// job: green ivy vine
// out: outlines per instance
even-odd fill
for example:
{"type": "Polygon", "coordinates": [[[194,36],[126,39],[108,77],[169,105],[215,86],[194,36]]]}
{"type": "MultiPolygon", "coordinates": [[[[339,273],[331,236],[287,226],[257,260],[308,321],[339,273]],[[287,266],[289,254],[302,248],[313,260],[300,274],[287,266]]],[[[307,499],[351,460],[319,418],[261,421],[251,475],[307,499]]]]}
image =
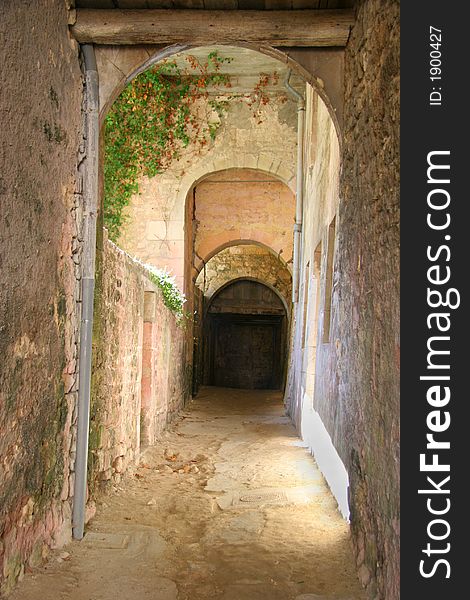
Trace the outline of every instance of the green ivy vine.
{"type": "Polygon", "coordinates": [[[129,204],[131,196],[139,191],[138,180],[141,175],[152,177],[164,171],[172,161],[180,156],[181,150],[191,143],[200,148],[214,139],[220,122],[210,122],[208,113],[205,119],[193,109],[194,104],[202,98],[206,99],[211,109],[216,110],[220,117],[224,112],[226,103],[208,99],[208,87],[230,87],[229,77],[220,71],[223,62],[231,62],[232,58],[221,58],[215,50],[209,54],[206,61],[202,63],[193,56],[186,56],[187,68],[182,68],[174,61],[164,61],[137,76],[122,92],[105,119],[104,132],[105,150],[104,173],[104,223],[108,230],[110,239],[115,241],[118,237],[124,220],[123,208],[129,204]]]}

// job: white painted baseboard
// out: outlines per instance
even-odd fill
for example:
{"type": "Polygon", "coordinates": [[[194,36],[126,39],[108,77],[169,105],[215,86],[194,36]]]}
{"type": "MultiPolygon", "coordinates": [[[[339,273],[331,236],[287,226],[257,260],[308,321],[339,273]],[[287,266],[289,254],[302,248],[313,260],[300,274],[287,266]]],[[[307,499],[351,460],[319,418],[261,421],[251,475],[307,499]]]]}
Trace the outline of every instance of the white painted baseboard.
{"type": "Polygon", "coordinates": [[[304,393],[302,402],[301,425],[301,434],[302,438],[313,455],[319,468],[326,480],[330,489],[336,500],[340,511],[344,518],[349,521],[349,511],[348,494],[349,480],[347,471],[332,442],[331,438],[322,421],[319,415],[312,407],[312,398],[308,395],[304,393]]]}

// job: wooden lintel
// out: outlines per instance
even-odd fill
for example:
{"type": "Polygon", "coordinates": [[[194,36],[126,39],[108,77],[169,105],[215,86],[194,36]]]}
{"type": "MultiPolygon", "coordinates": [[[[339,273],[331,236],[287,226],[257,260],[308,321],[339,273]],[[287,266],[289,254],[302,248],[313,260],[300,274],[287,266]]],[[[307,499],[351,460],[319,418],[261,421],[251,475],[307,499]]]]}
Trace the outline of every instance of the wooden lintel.
{"type": "Polygon", "coordinates": [[[78,9],[76,13],[76,21],[70,29],[77,42],[114,45],[164,44],[185,43],[201,45],[238,43],[263,44],[274,46],[308,47],[345,46],[347,42],[354,18],[352,10],[302,10],[280,11],[230,10],[179,10],[147,9],[137,10],[111,9],[107,10],[91,9],[78,9]]]}

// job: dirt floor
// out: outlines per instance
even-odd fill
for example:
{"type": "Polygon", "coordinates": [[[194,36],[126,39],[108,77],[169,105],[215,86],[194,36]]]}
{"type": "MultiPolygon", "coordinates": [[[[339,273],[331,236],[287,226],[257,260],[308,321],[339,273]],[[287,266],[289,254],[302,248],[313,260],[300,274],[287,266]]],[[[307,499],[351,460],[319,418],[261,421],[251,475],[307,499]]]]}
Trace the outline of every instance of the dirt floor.
{"type": "Polygon", "coordinates": [[[362,600],[364,596],[356,577],[349,535],[349,528],[338,512],[336,504],[311,456],[302,445],[284,412],[280,394],[276,392],[205,388],[163,436],[161,444],[145,451],[136,472],[127,476],[113,492],[99,503],[96,517],[90,523],[83,541],[75,542],[53,554],[47,565],[27,575],[10,598],[14,600],[259,600],[362,600]]]}

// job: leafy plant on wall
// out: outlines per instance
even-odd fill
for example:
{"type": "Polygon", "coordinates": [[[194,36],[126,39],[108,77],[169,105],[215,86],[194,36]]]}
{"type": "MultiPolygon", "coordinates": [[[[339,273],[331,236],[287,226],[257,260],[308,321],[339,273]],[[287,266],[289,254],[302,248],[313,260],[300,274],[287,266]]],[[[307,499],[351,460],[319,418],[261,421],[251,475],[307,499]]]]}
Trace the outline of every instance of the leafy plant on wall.
{"type": "Polygon", "coordinates": [[[220,116],[225,108],[225,103],[214,99],[209,101],[209,89],[231,87],[229,77],[221,72],[221,65],[233,59],[220,57],[215,50],[209,54],[206,61],[202,63],[192,56],[185,57],[189,67],[183,69],[174,61],[164,61],[137,76],[122,92],[106,117],[104,129],[105,146],[104,223],[108,230],[110,239],[117,240],[124,219],[123,208],[128,205],[132,195],[138,192],[138,180],[141,175],[152,177],[162,172],[180,155],[182,150],[192,143],[197,147],[205,147],[215,136],[221,121],[210,121],[210,114],[216,111],[220,116]],[[203,116],[193,108],[200,99],[206,99],[209,109],[203,116]]]}
{"type": "Polygon", "coordinates": [[[138,181],[141,176],[153,177],[163,172],[192,144],[196,154],[214,140],[230,101],[245,101],[252,111],[256,124],[261,123],[261,107],[268,103],[269,99],[266,89],[270,83],[277,84],[278,78],[277,73],[271,74],[262,73],[258,83],[250,93],[239,95],[228,95],[227,90],[231,85],[230,76],[221,72],[222,65],[234,59],[219,56],[218,51],[212,51],[203,63],[193,56],[186,56],[187,67],[182,67],[173,60],[164,61],[137,76],[122,92],[106,117],[104,131],[105,144],[104,223],[108,230],[110,239],[114,241],[118,239],[124,220],[124,208],[128,205],[133,194],[139,191],[138,181]],[[208,110],[200,110],[203,103],[208,110]],[[209,100],[209,88],[212,92],[209,100]],[[219,118],[213,119],[215,113],[219,118]]]}

